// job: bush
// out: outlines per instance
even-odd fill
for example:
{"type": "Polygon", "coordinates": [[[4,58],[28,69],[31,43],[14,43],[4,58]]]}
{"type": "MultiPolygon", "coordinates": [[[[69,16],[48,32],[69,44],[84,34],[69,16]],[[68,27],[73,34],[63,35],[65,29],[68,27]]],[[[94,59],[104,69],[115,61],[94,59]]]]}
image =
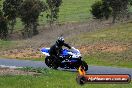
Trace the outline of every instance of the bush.
{"type": "Polygon", "coordinates": [[[91,6],[92,10],[91,11],[92,15],[98,19],[102,18],[103,17],[103,13],[102,8],[103,4],[102,1],[98,1],[96,2],[91,6]]]}
{"type": "Polygon", "coordinates": [[[93,16],[97,19],[100,19],[104,17],[107,19],[108,19],[111,14],[112,10],[111,9],[107,3],[103,1],[98,1],[94,3],[91,7],[92,8],[91,12],[93,16]]]}

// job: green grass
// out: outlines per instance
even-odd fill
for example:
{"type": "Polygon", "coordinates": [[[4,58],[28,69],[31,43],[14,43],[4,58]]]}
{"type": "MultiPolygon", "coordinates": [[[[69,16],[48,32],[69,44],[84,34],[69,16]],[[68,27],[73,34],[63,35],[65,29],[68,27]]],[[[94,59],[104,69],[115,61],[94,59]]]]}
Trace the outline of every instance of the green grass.
{"type": "Polygon", "coordinates": [[[67,21],[65,22],[70,21],[85,21],[92,17],[90,13],[91,5],[96,1],[98,0],[63,0],[63,3],[61,7],[60,6],[60,10],[59,17],[60,15],[59,21],[67,21]]]}
{"type": "Polygon", "coordinates": [[[55,70],[51,70],[45,69],[44,71],[43,69],[43,74],[39,76],[0,76],[0,88],[131,88],[132,84],[132,83],[130,84],[86,84],[82,86],[81,87],[78,83],[77,85],[76,79],[77,73],[71,72],[59,71],[55,70]]]}
{"type": "MultiPolygon", "coordinates": [[[[92,19],[92,16],[90,12],[91,6],[95,1],[98,1],[96,0],[63,0],[63,2],[60,8],[59,17],[58,22],[75,22],[88,21],[91,17],[92,19]]],[[[40,25],[46,24],[47,20],[46,15],[46,13],[44,12],[40,14],[44,16],[40,16],[39,18],[39,21],[40,25]]],[[[20,29],[23,28],[22,24],[20,20],[17,20],[16,29],[20,29]]],[[[46,0],[42,0],[44,1],[46,0]]]]}
{"type": "Polygon", "coordinates": [[[92,65],[109,66],[119,67],[123,67],[132,68],[132,62],[131,58],[132,54],[131,56],[132,51],[124,51],[126,52],[118,53],[111,53],[97,52],[93,54],[87,55],[84,56],[84,58],[88,64],[92,65]]]}
{"type": "Polygon", "coordinates": [[[116,66],[127,67],[132,68],[132,63],[131,65],[132,61],[132,23],[125,23],[127,24],[122,24],[117,26],[113,26],[113,27],[107,29],[101,30],[94,32],[81,34],[72,38],[68,40],[69,42],[72,41],[72,43],[80,46],[83,45],[90,45],[97,44],[97,45],[101,43],[102,44],[109,44],[113,43],[119,45],[129,44],[129,48],[127,50],[119,52],[102,52],[98,50],[93,50],[92,53],[91,53],[84,55],[85,60],[90,64],[95,65],[99,65],[116,66]]]}
{"type": "Polygon", "coordinates": [[[74,37],[68,40],[71,41],[71,39],[73,43],[80,44],[80,45],[83,44],[91,44],[101,42],[112,42],[127,43],[131,43],[132,41],[132,23],[125,23],[127,24],[122,24],[114,26],[110,27],[112,28],[106,28],[108,29],[101,30],[94,32],[89,33],[88,31],[88,33],[84,33],[74,37]]]}
{"type": "Polygon", "coordinates": [[[4,50],[14,46],[15,44],[15,42],[10,41],[6,41],[0,40],[0,50],[4,50]]]}

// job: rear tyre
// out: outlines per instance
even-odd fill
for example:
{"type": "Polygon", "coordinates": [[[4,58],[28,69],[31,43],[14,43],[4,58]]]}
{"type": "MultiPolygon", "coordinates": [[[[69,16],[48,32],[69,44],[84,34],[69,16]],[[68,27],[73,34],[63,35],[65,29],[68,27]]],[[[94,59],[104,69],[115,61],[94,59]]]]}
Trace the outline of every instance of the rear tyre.
{"type": "Polygon", "coordinates": [[[45,64],[50,68],[57,69],[58,67],[58,66],[55,62],[53,58],[49,57],[46,57],[45,60],[45,64]]]}

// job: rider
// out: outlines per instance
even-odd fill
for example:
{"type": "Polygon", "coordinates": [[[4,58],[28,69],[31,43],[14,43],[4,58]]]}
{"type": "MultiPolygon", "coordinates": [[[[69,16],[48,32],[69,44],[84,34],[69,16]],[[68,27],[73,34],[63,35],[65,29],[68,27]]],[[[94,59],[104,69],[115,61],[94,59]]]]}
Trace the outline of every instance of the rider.
{"type": "Polygon", "coordinates": [[[65,43],[65,41],[63,37],[59,37],[56,42],[53,46],[51,46],[49,53],[51,57],[55,59],[55,62],[59,64],[60,63],[61,63],[60,57],[59,57],[63,46],[67,47],[67,48],[71,49],[71,45],[70,47],[69,45],[65,43]]]}

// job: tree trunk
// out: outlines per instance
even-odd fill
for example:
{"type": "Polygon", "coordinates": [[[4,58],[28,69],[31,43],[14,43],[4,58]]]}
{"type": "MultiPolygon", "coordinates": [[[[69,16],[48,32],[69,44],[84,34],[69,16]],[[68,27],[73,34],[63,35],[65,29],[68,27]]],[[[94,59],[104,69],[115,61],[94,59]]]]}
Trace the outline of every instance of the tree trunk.
{"type": "Polygon", "coordinates": [[[35,35],[39,34],[38,30],[37,29],[37,25],[39,25],[35,22],[34,24],[33,22],[33,35],[35,35]]]}
{"type": "Polygon", "coordinates": [[[11,28],[10,30],[12,31],[10,33],[12,34],[16,23],[16,19],[15,19],[13,20],[12,20],[10,24],[11,28]]]}

